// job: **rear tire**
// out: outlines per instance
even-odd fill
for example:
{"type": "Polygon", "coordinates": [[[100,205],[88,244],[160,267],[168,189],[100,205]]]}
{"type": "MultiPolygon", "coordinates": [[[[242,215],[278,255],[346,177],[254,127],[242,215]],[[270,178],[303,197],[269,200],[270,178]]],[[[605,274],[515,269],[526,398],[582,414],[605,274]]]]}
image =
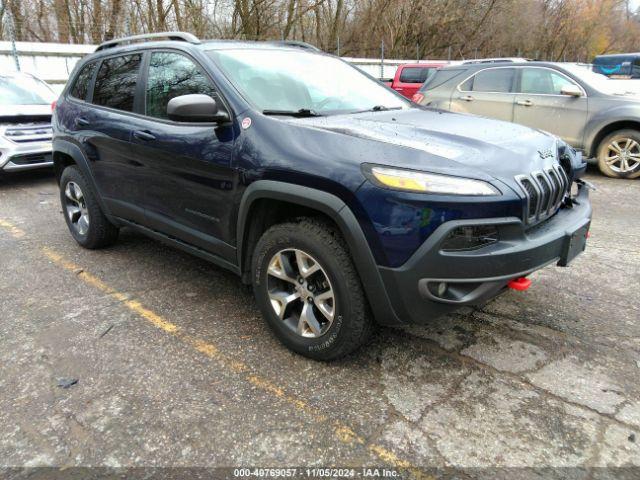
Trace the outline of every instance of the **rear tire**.
{"type": "Polygon", "coordinates": [[[60,197],[64,217],[71,234],[79,245],[88,249],[98,249],[112,245],[117,240],[119,229],[108,220],[102,211],[97,201],[96,194],[91,186],[77,166],[73,165],[64,169],[60,179],[60,197]]]}
{"type": "Polygon", "coordinates": [[[347,247],[339,232],[330,223],[310,218],[302,218],[295,222],[279,224],[268,229],[259,240],[254,251],[252,262],[252,280],[255,298],[263,316],[277,338],[290,349],[309,358],[326,361],[344,357],[370,340],[374,327],[360,279],[354,266],[347,247]]]}
{"type": "Polygon", "coordinates": [[[632,179],[640,177],[640,132],[636,130],[628,129],[613,132],[603,139],[598,148],[598,152],[597,156],[599,169],[605,175],[614,178],[625,178],[632,179]]]}

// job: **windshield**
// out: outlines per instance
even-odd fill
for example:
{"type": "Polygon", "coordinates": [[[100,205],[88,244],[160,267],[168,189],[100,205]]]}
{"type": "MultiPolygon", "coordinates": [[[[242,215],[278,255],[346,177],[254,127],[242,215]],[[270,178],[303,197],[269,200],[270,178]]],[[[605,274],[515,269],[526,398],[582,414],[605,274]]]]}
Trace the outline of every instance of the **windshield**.
{"type": "Polygon", "coordinates": [[[217,50],[208,52],[244,97],[261,111],[292,112],[306,110],[323,115],[373,109],[385,109],[410,108],[410,103],[397,95],[378,82],[368,77],[355,68],[333,57],[315,54],[303,51],[255,48],[257,49],[244,49],[217,50]]]}
{"type": "Polygon", "coordinates": [[[51,89],[44,83],[32,77],[26,76],[0,76],[0,105],[46,105],[50,104],[55,100],[55,96],[51,89]]]}
{"type": "Polygon", "coordinates": [[[561,64],[562,68],[579,78],[585,83],[596,90],[606,94],[621,95],[633,93],[631,88],[627,88],[632,85],[625,83],[629,80],[622,80],[618,81],[611,79],[604,75],[594,72],[587,66],[572,64],[561,64]]]}

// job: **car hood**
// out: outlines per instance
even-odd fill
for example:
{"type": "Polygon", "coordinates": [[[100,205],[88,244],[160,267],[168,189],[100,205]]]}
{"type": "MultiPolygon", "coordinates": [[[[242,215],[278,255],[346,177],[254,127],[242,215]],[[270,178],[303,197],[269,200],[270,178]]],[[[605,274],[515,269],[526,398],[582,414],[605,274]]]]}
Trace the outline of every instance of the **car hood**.
{"type": "Polygon", "coordinates": [[[51,105],[47,104],[42,105],[4,105],[0,106],[0,123],[3,118],[7,118],[16,119],[16,117],[50,117],[52,113],[51,105]]]}
{"type": "Polygon", "coordinates": [[[484,179],[494,178],[512,180],[515,175],[525,174],[550,166],[557,159],[557,139],[549,134],[515,124],[481,117],[429,109],[412,108],[407,110],[389,111],[299,119],[292,121],[306,126],[387,145],[403,148],[392,159],[381,161],[372,158],[369,163],[384,163],[399,167],[419,169],[484,179]]]}

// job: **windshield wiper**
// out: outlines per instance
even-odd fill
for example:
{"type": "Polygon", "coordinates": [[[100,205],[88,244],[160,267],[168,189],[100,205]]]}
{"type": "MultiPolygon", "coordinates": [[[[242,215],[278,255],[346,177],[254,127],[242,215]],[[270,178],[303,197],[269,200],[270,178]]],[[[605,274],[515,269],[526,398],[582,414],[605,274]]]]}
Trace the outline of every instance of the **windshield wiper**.
{"type": "Polygon", "coordinates": [[[357,111],[351,113],[354,113],[376,112],[394,110],[399,110],[403,108],[401,107],[389,107],[382,105],[376,105],[372,107],[371,108],[357,111]]]}
{"type": "Polygon", "coordinates": [[[302,118],[311,117],[318,117],[322,115],[311,109],[303,108],[296,111],[292,110],[275,110],[271,109],[263,110],[262,114],[269,115],[277,115],[290,116],[302,118]]]}

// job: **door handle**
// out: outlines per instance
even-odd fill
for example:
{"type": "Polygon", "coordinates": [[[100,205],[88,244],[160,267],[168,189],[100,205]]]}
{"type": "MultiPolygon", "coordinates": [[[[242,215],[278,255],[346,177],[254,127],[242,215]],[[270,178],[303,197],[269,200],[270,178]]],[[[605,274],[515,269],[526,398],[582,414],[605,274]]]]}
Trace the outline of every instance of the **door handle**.
{"type": "Polygon", "coordinates": [[[91,123],[88,120],[82,117],[79,117],[75,120],[76,126],[87,126],[91,123]]]}
{"type": "Polygon", "coordinates": [[[150,141],[155,140],[156,137],[154,135],[147,131],[134,131],[133,136],[137,139],[143,141],[150,141]]]}
{"type": "Polygon", "coordinates": [[[470,102],[474,100],[474,98],[472,96],[468,95],[464,96],[459,97],[459,99],[465,101],[470,102]]]}
{"type": "Polygon", "coordinates": [[[533,102],[530,100],[519,100],[515,102],[519,105],[528,107],[533,105],[533,102]]]}

